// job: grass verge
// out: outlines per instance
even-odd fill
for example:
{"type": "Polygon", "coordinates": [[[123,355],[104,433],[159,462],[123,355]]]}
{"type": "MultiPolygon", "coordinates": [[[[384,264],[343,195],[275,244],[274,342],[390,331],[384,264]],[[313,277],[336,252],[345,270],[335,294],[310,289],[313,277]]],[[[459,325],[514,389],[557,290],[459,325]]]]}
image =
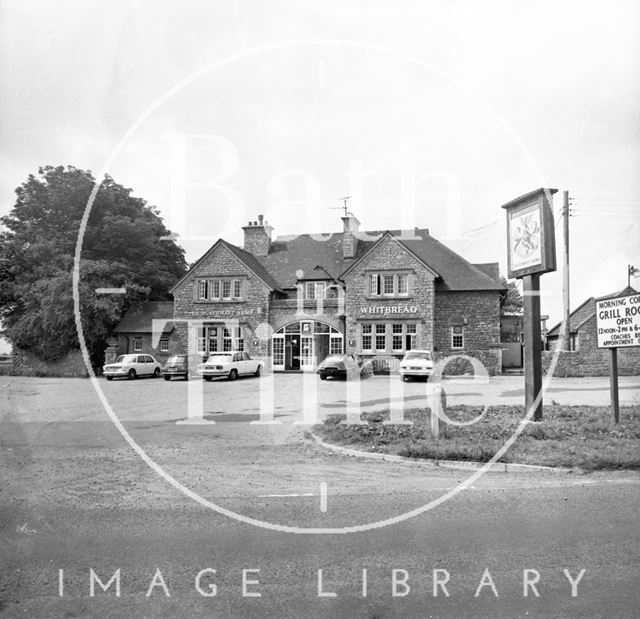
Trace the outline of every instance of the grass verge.
{"type": "MultiPolygon", "coordinates": [[[[325,442],[347,446],[367,452],[387,453],[416,458],[486,462],[491,459],[517,429],[525,414],[524,406],[496,406],[490,408],[477,422],[464,426],[441,422],[439,440],[432,439],[430,428],[430,410],[412,409],[405,412],[405,420],[413,421],[412,425],[383,425],[390,412],[363,413],[361,417],[367,425],[350,425],[342,423],[345,415],[333,415],[313,428],[313,432],[325,442]]],[[[616,469],[640,469],[640,405],[621,407],[619,425],[612,424],[609,407],[581,406],[545,406],[543,422],[527,424],[515,442],[499,461],[549,466],[575,467],[587,470],[616,469]]],[[[455,422],[470,422],[482,415],[483,407],[458,405],[447,408],[446,415],[455,422]]]]}

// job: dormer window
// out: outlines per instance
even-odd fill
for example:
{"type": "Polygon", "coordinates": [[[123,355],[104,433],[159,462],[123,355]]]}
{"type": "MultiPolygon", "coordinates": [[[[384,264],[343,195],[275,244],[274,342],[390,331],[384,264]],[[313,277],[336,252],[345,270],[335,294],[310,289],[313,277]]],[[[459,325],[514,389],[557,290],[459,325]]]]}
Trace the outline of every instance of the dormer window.
{"type": "Polygon", "coordinates": [[[322,281],[307,281],[304,285],[304,299],[325,299],[327,296],[327,287],[326,282],[322,281]]]}

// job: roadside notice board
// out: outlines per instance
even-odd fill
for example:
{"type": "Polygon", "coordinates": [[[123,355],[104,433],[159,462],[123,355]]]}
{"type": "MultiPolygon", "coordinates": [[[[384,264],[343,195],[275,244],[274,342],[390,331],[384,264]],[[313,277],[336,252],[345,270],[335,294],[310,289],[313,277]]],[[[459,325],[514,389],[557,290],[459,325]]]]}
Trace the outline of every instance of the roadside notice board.
{"type": "Polygon", "coordinates": [[[597,343],[598,348],[616,348],[640,346],[640,293],[621,297],[596,300],[595,304],[596,310],[596,321],[597,343]]]}

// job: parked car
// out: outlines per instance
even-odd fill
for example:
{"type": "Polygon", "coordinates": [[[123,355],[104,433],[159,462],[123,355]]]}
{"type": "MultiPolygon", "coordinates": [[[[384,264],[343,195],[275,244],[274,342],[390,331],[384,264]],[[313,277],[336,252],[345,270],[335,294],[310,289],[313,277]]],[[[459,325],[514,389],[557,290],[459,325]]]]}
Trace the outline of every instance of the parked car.
{"type": "Polygon", "coordinates": [[[329,377],[333,378],[352,379],[360,377],[367,377],[373,375],[373,367],[371,361],[357,361],[352,354],[342,354],[340,355],[331,355],[324,359],[318,367],[317,371],[321,380],[325,380],[329,377]]]}
{"type": "Polygon", "coordinates": [[[234,380],[240,376],[245,375],[249,375],[260,376],[263,366],[262,362],[252,358],[247,352],[233,351],[232,352],[212,353],[207,360],[207,361],[197,366],[197,373],[202,376],[204,380],[210,381],[215,377],[222,377],[226,376],[229,380],[234,380]]]}
{"type": "Polygon", "coordinates": [[[188,381],[189,377],[189,359],[187,354],[179,354],[178,355],[174,355],[167,359],[162,371],[164,380],[169,381],[173,377],[181,377],[188,381]]]}
{"type": "Polygon", "coordinates": [[[400,364],[399,370],[402,380],[405,381],[412,377],[419,377],[428,379],[432,372],[434,365],[431,351],[425,350],[412,350],[406,352],[400,364]]]}
{"type": "Polygon", "coordinates": [[[107,380],[111,380],[114,378],[123,378],[134,379],[140,376],[151,376],[155,378],[159,377],[161,373],[161,365],[152,355],[134,353],[136,354],[127,354],[118,356],[115,362],[111,364],[107,364],[103,366],[103,373],[107,380]]]}

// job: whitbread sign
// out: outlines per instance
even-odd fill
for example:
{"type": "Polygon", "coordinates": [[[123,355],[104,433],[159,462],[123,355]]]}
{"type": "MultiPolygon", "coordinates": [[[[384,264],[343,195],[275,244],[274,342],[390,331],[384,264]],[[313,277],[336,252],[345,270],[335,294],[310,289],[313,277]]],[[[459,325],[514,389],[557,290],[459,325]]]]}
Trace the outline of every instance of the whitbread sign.
{"type": "Polygon", "coordinates": [[[640,293],[616,298],[603,299],[596,302],[597,347],[602,348],[612,348],[640,346],[640,293]]]}

